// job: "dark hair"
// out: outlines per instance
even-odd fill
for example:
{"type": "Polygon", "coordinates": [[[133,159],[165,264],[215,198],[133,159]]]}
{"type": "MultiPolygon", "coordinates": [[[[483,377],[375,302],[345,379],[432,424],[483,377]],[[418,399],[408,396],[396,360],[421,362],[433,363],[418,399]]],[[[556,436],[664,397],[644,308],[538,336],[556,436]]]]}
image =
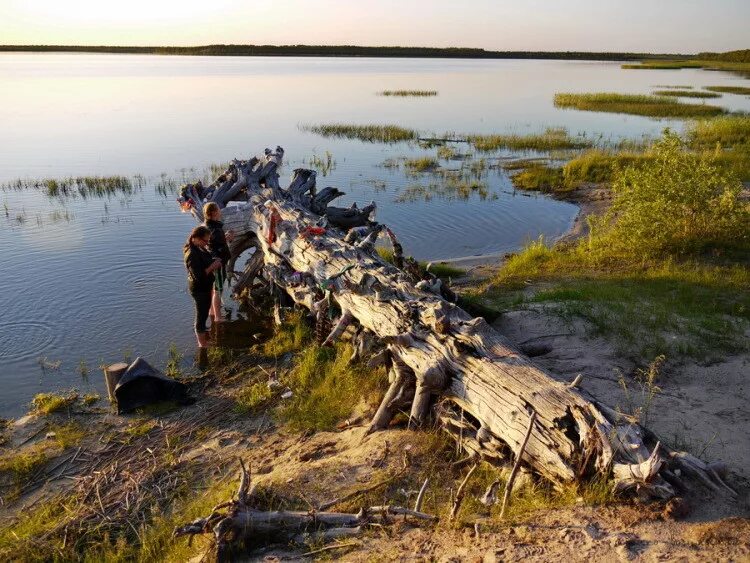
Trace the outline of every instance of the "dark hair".
{"type": "Polygon", "coordinates": [[[186,253],[193,246],[192,241],[194,238],[198,238],[203,239],[210,236],[210,230],[204,225],[199,225],[193,229],[188,237],[186,242],[183,248],[186,253]]]}

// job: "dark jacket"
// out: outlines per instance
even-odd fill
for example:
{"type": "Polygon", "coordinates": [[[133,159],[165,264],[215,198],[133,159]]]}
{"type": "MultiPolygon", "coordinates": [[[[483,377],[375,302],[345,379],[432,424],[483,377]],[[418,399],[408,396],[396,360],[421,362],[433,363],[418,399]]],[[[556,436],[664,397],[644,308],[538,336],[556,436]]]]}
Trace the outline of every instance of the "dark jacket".
{"type": "Polygon", "coordinates": [[[226,240],[222,222],[213,220],[208,220],[204,223],[210,231],[209,249],[211,253],[215,258],[219,258],[225,267],[231,257],[231,254],[226,240]]]}
{"type": "Polygon", "coordinates": [[[213,263],[214,259],[210,253],[194,245],[190,245],[188,249],[184,253],[184,260],[188,275],[188,287],[191,294],[197,293],[210,292],[213,286],[214,276],[213,272],[207,274],[206,269],[213,263]]]}

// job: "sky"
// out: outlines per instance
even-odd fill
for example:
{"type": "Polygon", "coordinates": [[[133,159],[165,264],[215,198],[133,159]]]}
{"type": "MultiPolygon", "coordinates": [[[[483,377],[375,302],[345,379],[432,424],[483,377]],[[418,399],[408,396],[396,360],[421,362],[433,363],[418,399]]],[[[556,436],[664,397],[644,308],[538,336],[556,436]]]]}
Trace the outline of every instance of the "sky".
{"type": "Polygon", "coordinates": [[[0,0],[0,44],[131,45],[199,45],[221,43],[256,44],[330,44],[477,47],[494,50],[545,50],[622,51],[688,53],[750,48],[750,0],[200,0],[0,0]]]}

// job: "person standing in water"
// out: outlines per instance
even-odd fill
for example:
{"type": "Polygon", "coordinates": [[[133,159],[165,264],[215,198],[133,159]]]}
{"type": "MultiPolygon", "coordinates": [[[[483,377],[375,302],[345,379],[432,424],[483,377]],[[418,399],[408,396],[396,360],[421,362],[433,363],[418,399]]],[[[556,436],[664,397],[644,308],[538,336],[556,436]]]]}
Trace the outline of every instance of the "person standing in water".
{"type": "Polygon", "coordinates": [[[208,250],[211,233],[205,225],[199,225],[192,230],[183,248],[184,261],[188,274],[188,289],[194,301],[196,314],[194,328],[199,348],[206,348],[208,339],[206,323],[211,305],[211,294],[214,281],[214,272],[222,267],[222,261],[214,258],[208,250]]]}
{"type": "Polygon", "coordinates": [[[227,244],[233,240],[233,234],[231,230],[225,234],[221,220],[221,210],[215,202],[209,202],[204,205],[203,209],[203,213],[205,220],[205,226],[209,229],[210,233],[209,250],[214,258],[221,260],[222,266],[214,272],[214,280],[212,293],[210,314],[214,322],[222,322],[223,320],[221,308],[223,288],[227,278],[226,267],[232,255],[227,244]]]}

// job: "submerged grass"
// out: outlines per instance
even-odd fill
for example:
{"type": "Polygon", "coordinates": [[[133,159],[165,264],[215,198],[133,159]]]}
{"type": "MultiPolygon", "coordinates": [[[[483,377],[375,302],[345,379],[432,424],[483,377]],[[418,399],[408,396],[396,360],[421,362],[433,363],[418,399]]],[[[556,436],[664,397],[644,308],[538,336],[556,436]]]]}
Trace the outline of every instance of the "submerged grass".
{"type": "Polygon", "coordinates": [[[405,167],[409,170],[416,172],[422,172],[434,170],[439,167],[439,163],[435,158],[429,157],[421,157],[406,159],[403,162],[405,167]]]}
{"type": "Polygon", "coordinates": [[[681,97],[700,98],[705,99],[722,97],[720,93],[689,90],[666,89],[668,90],[657,90],[653,92],[653,95],[662,96],[681,97]]]}
{"type": "Polygon", "coordinates": [[[679,118],[704,117],[718,115],[726,112],[723,108],[704,104],[688,104],[672,100],[667,97],[630,94],[608,93],[557,93],[554,98],[554,103],[556,107],[599,112],[621,113],[660,118],[674,117],[679,118]]]}
{"type": "Polygon", "coordinates": [[[750,95],[750,87],[738,86],[708,86],[704,88],[710,92],[725,93],[741,95],[750,95]]]}
{"type": "Polygon", "coordinates": [[[419,201],[430,201],[435,198],[449,200],[467,200],[476,194],[481,200],[485,200],[491,197],[490,191],[485,182],[473,179],[466,179],[462,177],[446,176],[443,182],[432,182],[426,185],[418,184],[408,186],[400,192],[398,196],[393,200],[397,203],[411,203],[419,201]]]}
{"type": "Polygon", "coordinates": [[[377,93],[381,96],[392,97],[433,97],[438,95],[438,92],[435,90],[386,90],[377,93]]]}
{"type": "Polygon", "coordinates": [[[326,137],[356,139],[367,142],[374,142],[391,143],[416,140],[418,137],[418,131],[406,128],[396,125],[387,125],[371,124],[363,125],[341,124],[322,124],[320,125],[305,125],[301,126],[302,130],[311,132],[326,137]]]}
{"type": "Polygon", "coordinates": [[[476,150],[486,152],[495,151],[500,149],[521,150],[531,150],[546,151],[564,149],[576,149],[591,146],[591,141],[580,137],[571,137],[566,128],[548,128],[543,133],[526,135],[510,134],[503,134],[481,135],[476,134],[467,136],[467,140],[476,150]]]}

